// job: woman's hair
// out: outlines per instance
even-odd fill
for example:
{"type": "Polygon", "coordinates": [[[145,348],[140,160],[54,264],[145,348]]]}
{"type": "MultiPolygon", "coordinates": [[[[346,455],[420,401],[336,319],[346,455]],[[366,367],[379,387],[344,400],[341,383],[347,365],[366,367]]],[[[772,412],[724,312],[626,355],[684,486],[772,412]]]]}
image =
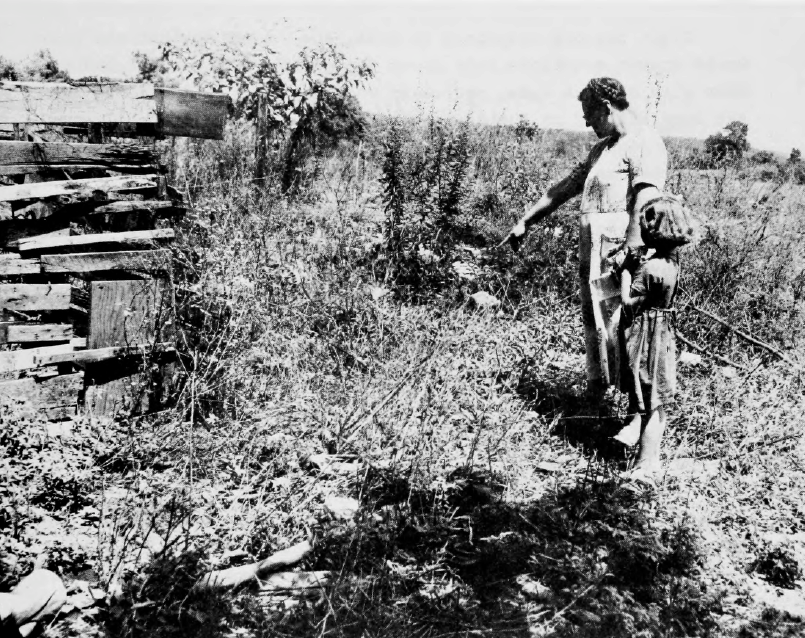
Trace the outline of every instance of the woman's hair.
{"type": "Polygon", "coordinates": [[[605,77],[591,79],[580,93],[578,99],[583,103],[595,106],[607,101],[618,109],[623,110],[629,107],[629,103],[624,86],[617,79],[605,77]]]}

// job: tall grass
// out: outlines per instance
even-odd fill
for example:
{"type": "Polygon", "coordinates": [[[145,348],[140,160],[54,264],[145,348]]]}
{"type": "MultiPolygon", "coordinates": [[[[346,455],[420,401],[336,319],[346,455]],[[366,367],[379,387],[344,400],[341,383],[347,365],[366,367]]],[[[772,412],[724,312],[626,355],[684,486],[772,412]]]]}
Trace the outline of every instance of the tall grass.
{"type": "MultiPolygon", "coordinates": [[[[252,131],[233,125],[222,142],[178,142],[167,149],[174,183],[184,189],[193,209],[181,225],[175,259],[183,380],[176,409],[159,417],[121,422],[95,476],[107,485],[101,524],[103,572],[120,583],[104,625],[114,635],[191,635],[202,627],[211,635],[449,635],[472,633],[568,636],[718,635],[719,616],[746,584],[748,564],[769,554],[768,533],[798,525],[801,471],[795,447],[802,389],[798,375],[722,328],[685,310],[680,326],[691,338],[752,370],[738,377],[710,361],[681,369],[680,405],[671,412],[665,460],[670,469],[656,501],[632,497],[617,488],[631,455],[609,439],[626,407],[616,394],[603,410],[584,402],[583,348],[577,296],[577,203],[535,227],[520,253],[490,251],[530,201],[583,156],[586,138],[530,129],[477,126],[422,117],[413,123],[375,122],[369,137],[315,158],[300,172],[296,195],[283,196],[281,161],[269,162],[264,178],[255,181],[252,131]],[[333,569],[340,577],[323,595],[294,606],[240,592],[211,601],[189,595],[193,580],[235,550],[256,559],[312,534],[318,547],[304,567],[333,569]],[[335,525],[323,505],[328,495],[354,495],[363,505],[358,522],[335,525]],[[315,452],[362,460],[361,474],[318,473],[307,459],[315,452]],[[148,534],[136,520],[153,521],[165,541],[142,560],[148,534]],[[479,309],[468,298],[480,289],[500,297],[500,308],[479,309]],[[752,518],[758,535],[747,539],[744,526],[752,518]],[[700,473],[679,473],[680,458],[700,473]],[[773,486],[783,476],[791,489],[773,486]]],[[[735,171],[702,174],[674,166],[668,184],[699,212],[709,230],[703,242],[685,257],[682,304],[692,301],[798,358],[801,347],[802,250],[795,240],[803,203],[786,185],[756,199],[752,179],[735,171]]]]}

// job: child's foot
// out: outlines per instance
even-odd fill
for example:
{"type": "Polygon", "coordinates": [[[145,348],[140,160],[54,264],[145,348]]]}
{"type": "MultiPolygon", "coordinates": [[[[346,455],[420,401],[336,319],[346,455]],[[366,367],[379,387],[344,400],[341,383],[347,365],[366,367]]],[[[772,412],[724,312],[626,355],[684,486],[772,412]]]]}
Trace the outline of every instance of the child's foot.
{"type": "Polygon", "coordinates": [[[641,432],[641,416],[638,414],[633,417],[631,421],[618,432],[613,438],[628,447],[633,447],[639,441],[641,432]]]}

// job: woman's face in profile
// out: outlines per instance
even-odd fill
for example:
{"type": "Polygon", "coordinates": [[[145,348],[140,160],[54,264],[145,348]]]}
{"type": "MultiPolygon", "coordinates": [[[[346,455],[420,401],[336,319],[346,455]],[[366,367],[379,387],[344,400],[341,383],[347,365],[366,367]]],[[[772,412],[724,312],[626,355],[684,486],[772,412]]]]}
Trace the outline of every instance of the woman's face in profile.
{"type": "Polygon", "coordinates": [[[609,128],[609,106],[605,103],[600,103],[594,104],[582,103],[583,116],[585,121],[586,126],[591,127],[598,138],[604,138],[610,134],[609,128]]]}

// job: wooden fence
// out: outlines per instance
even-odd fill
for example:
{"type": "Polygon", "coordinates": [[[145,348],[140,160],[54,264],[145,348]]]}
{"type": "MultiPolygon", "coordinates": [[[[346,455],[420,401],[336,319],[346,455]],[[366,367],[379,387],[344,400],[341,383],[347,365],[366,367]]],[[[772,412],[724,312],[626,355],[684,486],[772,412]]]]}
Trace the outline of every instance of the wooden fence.
{"type": "Polygon", "coordinates": [[[81,411],[105,417],[124,411],[142,412],[162,407],[170,393],[176,368],[171,242],[175,236],[173,224],[184,212],[180,194],[167,184],[165,167],[159,165],[154,141],[167,135],[221,139],[230,104],[228,96],[156,88],[149,84],[103,83],[79,84],[0,82],[0,313],[0,406],[26,402],[55,420],[74,416],[81,411]]]}

